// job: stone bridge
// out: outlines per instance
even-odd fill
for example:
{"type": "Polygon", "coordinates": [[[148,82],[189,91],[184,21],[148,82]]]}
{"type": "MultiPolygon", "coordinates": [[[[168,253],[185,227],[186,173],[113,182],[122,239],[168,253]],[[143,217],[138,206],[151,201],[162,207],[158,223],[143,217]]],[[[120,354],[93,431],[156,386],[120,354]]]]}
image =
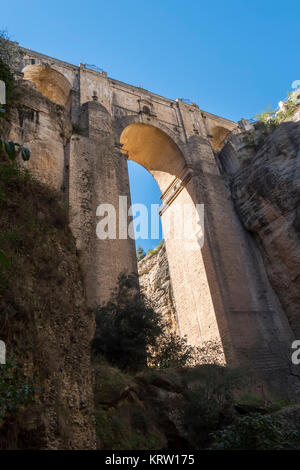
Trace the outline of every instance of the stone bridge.
{"type": "Polygon", "coordinates": [[[243,227],[235,211],[229,188],[228,177],[224,174],[216,152],[230,131],[236,127],[236,123],[201,110],[197,105],[168,99],[138,87],[132,86],[111,78],[104,72],[98,72],[83,65],[75,66],[12,44],[16,58],[15,68],[21,79],[33,82],[40,93],[67,111],[74,132],[69,139],[54,139],[50,128],[56,125],[46,109],[33,109],[39,113],[38,123],[28,125],[35,126],[35,133],[23,138],[32,151],[31,165],[38,171],[43,168],[43,178],[59,190],[63,188],[72,210],[71,226],[81,254],[88,298],[90,305],[107,300],[120,272],[126,270],[130,272],[137,270],[134,240],[124,236],[124,221],[118,220],[117,227],[123,234],[115,239],[99,240],[96,236],[96,210],[100,203],[111,203],[119,210],[119,196],[127,196],[130,207],[130,191],[126,159],[133,160],[146,168],[153,176],[160,187],[162,203],[161,211],[162,227],[173,227],[170,237],[166,239],[166,248],[175,300],[180,334],[186,336],[191,344],[199,345],[206,340],[216,340],[222,343],[226,360],[253,370],[263,379],[264,386],[278,391],[288,387],[287,380],[288,360],[286,356],[292,337],[286,317],[275,294],[270,286],[259,251],[252,236],[243,227]],[[176,225],[170,219],[174,203],[179,208],[189,204],[196,212],[196,204],[204,204],[204,245],[187,243],[175,237],[176,225]]]}

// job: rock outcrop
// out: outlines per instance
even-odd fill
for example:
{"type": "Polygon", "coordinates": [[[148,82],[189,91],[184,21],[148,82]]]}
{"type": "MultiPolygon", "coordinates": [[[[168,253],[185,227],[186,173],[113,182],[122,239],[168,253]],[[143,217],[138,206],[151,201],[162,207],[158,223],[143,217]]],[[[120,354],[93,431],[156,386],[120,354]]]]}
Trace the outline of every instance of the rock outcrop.
{"type": "Polygon", "coordinates": [[[153,309],[157,312],[161,313],[164,319],[168,322],[171,333],[178,333],[178,328],[175,303],[170,277],[169,268],[166,252],[166,247],[163,245],[158,251],[153,254],[149,254],[138,263],[138,271],[141,290],[146,297],[150,302],[153,309]]]}
{"type": "Polygon", "coordinates": [[[269,128],[259,123],[254,126],[250,130],[241,132],[236,131],[231,134],[219,156],[220,162],[224,170],[228,174],[236,209],[246,229],[253,234],[261,250],[270,281],[279,298],[297,338],[300,334],[300,317],[299,313],[300,297],[300,122],[285,122],[274,128],[269,128]]]}

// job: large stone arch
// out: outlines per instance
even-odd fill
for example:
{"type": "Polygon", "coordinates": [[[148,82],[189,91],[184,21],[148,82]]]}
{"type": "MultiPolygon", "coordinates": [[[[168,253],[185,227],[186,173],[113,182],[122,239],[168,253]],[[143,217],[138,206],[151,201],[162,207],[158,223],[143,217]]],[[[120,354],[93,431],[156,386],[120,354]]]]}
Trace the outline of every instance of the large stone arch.
{"type": "Polygon", "coordinates": [[[22,71],[24,75],[24,79],[30,81],[35,84],[36,88],[46,97],[55,103],[65,107],[67,106],[69,100],[71,88],[71,85],[69,81],[64,75],[48,65],[38,64],[26,65],[22,71]]]}
{"type": "Polygon", "coordinates": [[[122,147],[121,151],[127,155],[129,159],[134,161],[140,164],[152,174],[163,194],[172,183],[175,177],[179,177],[182,173],[186,164],[183,154],[173,140],[163,131],[157,127],[150,124],[140,123],[133,123],[125,128],[121,135],[120,140],[122,147]]]}
{"type": "MultiPolygon", "coordinates": [[[[187,336],[190,343],[198,346],[205,340],[211,340],[221,343],[221,337],[215,311],[218,303],[215,287],[208,277],[206,264],[204,259],[207,251],[201,252],[204,234],[203,220],[197,210],[198,201],[194,191],[193,170],[187,163],[185,146],[179,139],[176,133],[154,119],[150,120],[139,116],[126,116],[116,121],[114,128],[121,147],[121,153],[125,154],[128,159],[140,164],[154,177],[161,191],[162,204],[160,212],[167,254],[179,325],[179,331],[182,336],[187,336]]],[[[199,204],[200,212],[203,207],[199,204]]]]}
{"type": "Polygon", "coordinates": [[[185,142],[181,139],[180,135],[176,132],[170,127],[166,125],[159,120],[151,116],[143,114],[127,115],[119,118],[114,118],[112,123],[115,140],[118,143],[125,128],[133,124],[137,124],[141,123],[149,125],[155,127],[163,132],[168,135],[170,139],[172,139],[179,149],[187,162],[188,162],[188,156],[186,147],[185,142]]]}

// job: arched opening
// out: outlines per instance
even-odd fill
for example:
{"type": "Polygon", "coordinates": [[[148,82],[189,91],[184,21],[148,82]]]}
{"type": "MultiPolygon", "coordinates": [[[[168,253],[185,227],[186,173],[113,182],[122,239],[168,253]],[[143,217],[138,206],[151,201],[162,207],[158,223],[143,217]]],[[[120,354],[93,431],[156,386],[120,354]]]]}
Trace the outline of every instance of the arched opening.
{"type": "Polygon", "coordinates": [[[161,192],[154,178],[145,168],[135,161],[130,160],[128,163],[129,183],[130,187],[131,202],[132,206],[142,204],[147,209],[146,234],[142,231],[138,220],[134,219],[135,233],[135,241],[136,249],[141,247],[145,254],[156,247],[162,240],[162,229],[158,209],[161,204],[161,192]],[[153,222],[153,227],[151,227],[151,216],[156,219],[153,222]]]}
{"type": "Polygon", "coordinates": [[[178,323],[173,290],[170,278],[169,268],[165,245],[163,240],[162,227],[158,209],[161,203],[161,192],[153,176],[143,167],[139,164],[130,160],[128,164],[129,181],[132,205],[137,204],[139,208],[141,203],[147,210],[147,224],[148,237],[143,237],[139,220],[134,219],[135,226],[135,244],[139,281],[141,291],[148,299],[156,312],[159,312],[168,326],[168,331],[174,334],[178,334],[178,323]]]}
{"type": "Polygon", "coordinates": [[[62,106],[66,106],[70,95],[71,85],[65,76],[56,70],[52,68],[48,65],[37,65],[28,65],[23,69],[24,79],[33,82],[40,93],[41,93],[52,101],[62,106]]]}
{"type": "Polygon", "coordinates": [[[182,154],[178,147],[170,137],[163,131],[151,125],[140,123],[133,123],[125,128],[121,135],[120,141],[122,145],[122,152],[128,154],[128,158],[138,163],[148,170],[155,179],[162,193],[163,194],[174,179],[180,175],[185,166],[185,162],[182,154]]]}
{"type": "Polygon", "coordinates": [[[217,325],[214,307],[201,250],[201,245],[204,235],[203,221],[194,201],[193,192],[192,176],[180,148],[168,134],[157,127],[142,123],[132,123],[123,129],[120,138],[123,153],[127,154],[129,161],[133,161],[143,166],[155,179],[160,189],[162,203],[160,212],[162,227],[175,302],[178,321],[178,330],[181,336],[187,335],[189,343],[196,345],[202,344],[203,340],[215,340],[220,342],[220,336],[217,325]]]}
{"type": "Polygon", "coordinates": [[[220,150],[227,136],[230,132],[230,130],[220,126],[215,126],[210,130],[211,140],[213,146],[215,151],[216,151],[220,150]]]}

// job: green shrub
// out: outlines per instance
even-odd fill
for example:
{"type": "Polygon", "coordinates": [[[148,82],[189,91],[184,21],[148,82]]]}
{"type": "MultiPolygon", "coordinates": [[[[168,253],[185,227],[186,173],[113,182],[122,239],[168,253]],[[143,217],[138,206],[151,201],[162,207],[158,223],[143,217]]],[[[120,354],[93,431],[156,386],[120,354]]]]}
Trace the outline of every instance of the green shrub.
{"type": "Polygon", "coordinates": [[[159,337],[158,337],[154,348],[148,351],[148,362],[150,366],[162,369],[173,367],[183,367],[193,360],[192,359],[195,349],[187,343],[187,337],[180,337],[172,332],[164,331],[159,337]]]}
{"type": "Polygon", "coordinates": [[[262,123],[268,127],[275,127],[292,116],[297,106],[292,93],[288,93],[288,96],[284,103],[283,109],[277,112],[269,107],[261,113],[257,115],[253,118],[262,123]]]}
{"type": "Polygon", "coordinates": [[[136,251],[136,255],[137,259],[138,262],[142,260],[144,257],[145,259],[146,254],[142,247],[139,246],[136,251]]]}
{"type": "Polygon", "coordinates": [[[149,305],[146,299],[139,291],[138,277],[134,274],[127,275],[123,273],[119,276],[117,288],[113,292],[110,301],[105,305],[96,309],[96,330],[95,337],[92,344],[92,348],[94,355],[102,355],[112,364],[123,370],[137,371],[146,366],[147,354],[147,348],[155,346],[157,337],[162,333],[161,320],[161,316],[155,312],[149,305]]]}
{"type": "Polygon", "coordinates": [[[281,450],[300,449],[300,431],[295,428],[286,420],[282,417],[277,415],[270,415],[252,414],[241,417],[233,424],[222,430],[218,431],[211,435],[214,441],[210,448],[216,450],[281,450]]]}
{"type": "Polygon", "coordinates": [[[103,360],[98,358],[97,364],[94,364],[95,368],[95,391],[94,395],[95,401],[95,405],[101,405],[110,404],[118,400],[121,396],[125,389],[132,381],[133,378],[116,368],[111,366],[103,360]]]}
{"type": "Polygon", "coordinates": [[[159,252],[162,247],[164,243],[162,240],[157,246],[150,250],[148,250],[147,255],[148,256],[150,257],[155,254],[159,252]]]}
{"type": "Polygon", "coordinates": [[[275,115],[276,111],[272,109],[271,110],[270,104],[265,110],[260,113],[255,115],[254,118],[256,120],[261,122],[265,124],[269,123],[273,116],[275,115]]]}
{"type": "Polygon", "coordinates": [[[189,385],[185,393],[186,403],[184,411],[184,422],[188,432],[190,435],[195,447],[203,447],[208,441],[210,433],[219,428],[226,420],[231,418],[234,401],[233,394],[235,390],[237,390],[244,384],[245,380],[243,373],[237,369],[231,369],[211,364],[204,364],[188,369],[186,379],[189,385]]]}

